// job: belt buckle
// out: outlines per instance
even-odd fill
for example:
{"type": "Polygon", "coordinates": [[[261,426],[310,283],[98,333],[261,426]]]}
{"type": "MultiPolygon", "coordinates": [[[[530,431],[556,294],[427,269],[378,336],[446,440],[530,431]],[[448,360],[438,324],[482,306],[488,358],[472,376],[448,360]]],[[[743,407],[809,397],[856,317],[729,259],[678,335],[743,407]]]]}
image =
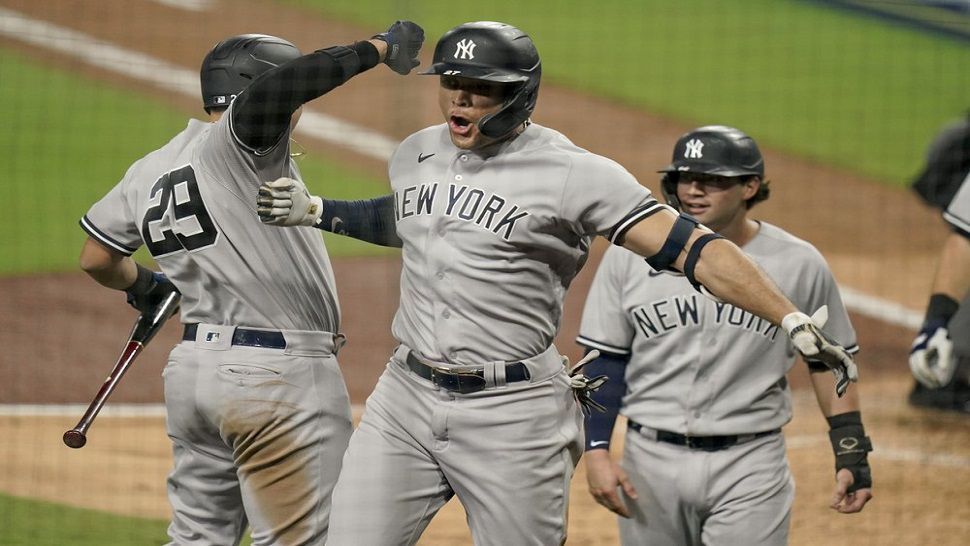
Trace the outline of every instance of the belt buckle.
{"type": "Polygon", "coordinates": [[[441,386],[449,390],[463,394],[469,394],[482,390],[487,386],[484,377],[473,372],[452,371],[445,368],[435,367],[431,367],[432,377],[432,382],[436,385],[441,386]]]}

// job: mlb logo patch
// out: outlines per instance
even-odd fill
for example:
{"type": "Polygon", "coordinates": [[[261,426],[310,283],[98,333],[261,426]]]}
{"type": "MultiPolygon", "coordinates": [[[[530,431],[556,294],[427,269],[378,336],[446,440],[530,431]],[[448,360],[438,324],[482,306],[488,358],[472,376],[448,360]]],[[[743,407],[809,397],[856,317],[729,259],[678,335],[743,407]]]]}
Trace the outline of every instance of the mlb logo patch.
{"type": "Polygon", "coordinates": [[[216,342],[219,340],[220,334],[219,332],[207,332],[205,337],[205,341],[208,342],[216,342]]]}
{"type": "Polygon", "coordinates": [[[218,104],[225,104],[226,102],[226,97],[224,96],[217,96],[215,102],[218,104]]]}

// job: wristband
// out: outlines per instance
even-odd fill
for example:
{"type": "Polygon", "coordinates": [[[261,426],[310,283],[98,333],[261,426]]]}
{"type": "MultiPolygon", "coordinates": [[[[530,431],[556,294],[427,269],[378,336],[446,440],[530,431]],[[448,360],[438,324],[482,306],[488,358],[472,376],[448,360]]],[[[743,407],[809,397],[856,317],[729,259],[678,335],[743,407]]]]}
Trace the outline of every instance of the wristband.
{"type": "Polygon", "coordinates": [[[141,295],[147,293],[155,283],[153,271],[141,265],[136,263],[136,279],[132,285],[125,289],[125,292],[134,295],[141,295]]]}
{"type": "Polygon", "coordinates": [[[867,453],[873,450],[871,441],[865,434],[860,412],[855,411],[837,415],[827,418],[830,426],[829,435],[835,457],[835,465],[836,473],[843,468],[847,469],[852,473],[853,483],[848,489],[849,493],[865,488],[871,488],[872,484],[871,471],[867,458],[867,453]]]}
{"type": "Polygon", "coordinates": [[[956,313],[959,308],[959,302],[947,295],[942,293],[936,293],[930,297],[925,319],[926,324],[933,321],[938,321],[944,324],[948,323],[950,319],[956,313]]]}

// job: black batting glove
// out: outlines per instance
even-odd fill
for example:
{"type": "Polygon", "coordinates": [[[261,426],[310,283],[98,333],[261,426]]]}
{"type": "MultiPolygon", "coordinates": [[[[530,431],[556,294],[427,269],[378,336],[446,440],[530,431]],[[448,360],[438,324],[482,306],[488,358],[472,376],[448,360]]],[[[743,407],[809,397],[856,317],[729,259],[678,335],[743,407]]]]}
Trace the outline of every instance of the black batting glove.
{"type": "Polygon", "coordinates": [[[410,21],[396,21],[386,32],[375,35],[371,38],[381,40],[387,44],[387,51],[383,62],[396,72],[405,75],[420,64],[417,58],[424,41],[424,30],[418,25],[410,21]]]}
{"type": "Polygon", "coordinates": [[[177,287],[161,272],[155,272],[136,263],[137,271],[136,281],[125,291],[127,296],[127,303],[144,315],[150,315],[155,307],[162,302],[173,292],[178,293],[177,287]]]}
{"type": "Polygon", "coordinates": [[[852,473],[853,482],[846,492],[851,493],[857,490],[872,487],[872,480],[871,469],[867,458],[868,452],[873,451],[871,440],[865,434],[860,412],[856,411],[837,415],[827,418],[830,425],[829,435],[835,456],[835,464],[836,474],[843,468],[847,469],[852,473]]]}

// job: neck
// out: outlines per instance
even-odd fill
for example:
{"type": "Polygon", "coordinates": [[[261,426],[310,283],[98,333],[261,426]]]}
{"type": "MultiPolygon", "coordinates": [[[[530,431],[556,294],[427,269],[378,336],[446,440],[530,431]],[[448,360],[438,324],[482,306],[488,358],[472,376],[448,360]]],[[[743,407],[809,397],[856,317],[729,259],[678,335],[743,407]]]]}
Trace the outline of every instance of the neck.
{"type": "Polygon", "coordinates": [[[750,241],[756,235],[760,228],[760,224],[757,221],[750,219],[745,215],[741,220],[730,225],[718,231],[718,233],[738,246],[742,247],[750,241]]]}

